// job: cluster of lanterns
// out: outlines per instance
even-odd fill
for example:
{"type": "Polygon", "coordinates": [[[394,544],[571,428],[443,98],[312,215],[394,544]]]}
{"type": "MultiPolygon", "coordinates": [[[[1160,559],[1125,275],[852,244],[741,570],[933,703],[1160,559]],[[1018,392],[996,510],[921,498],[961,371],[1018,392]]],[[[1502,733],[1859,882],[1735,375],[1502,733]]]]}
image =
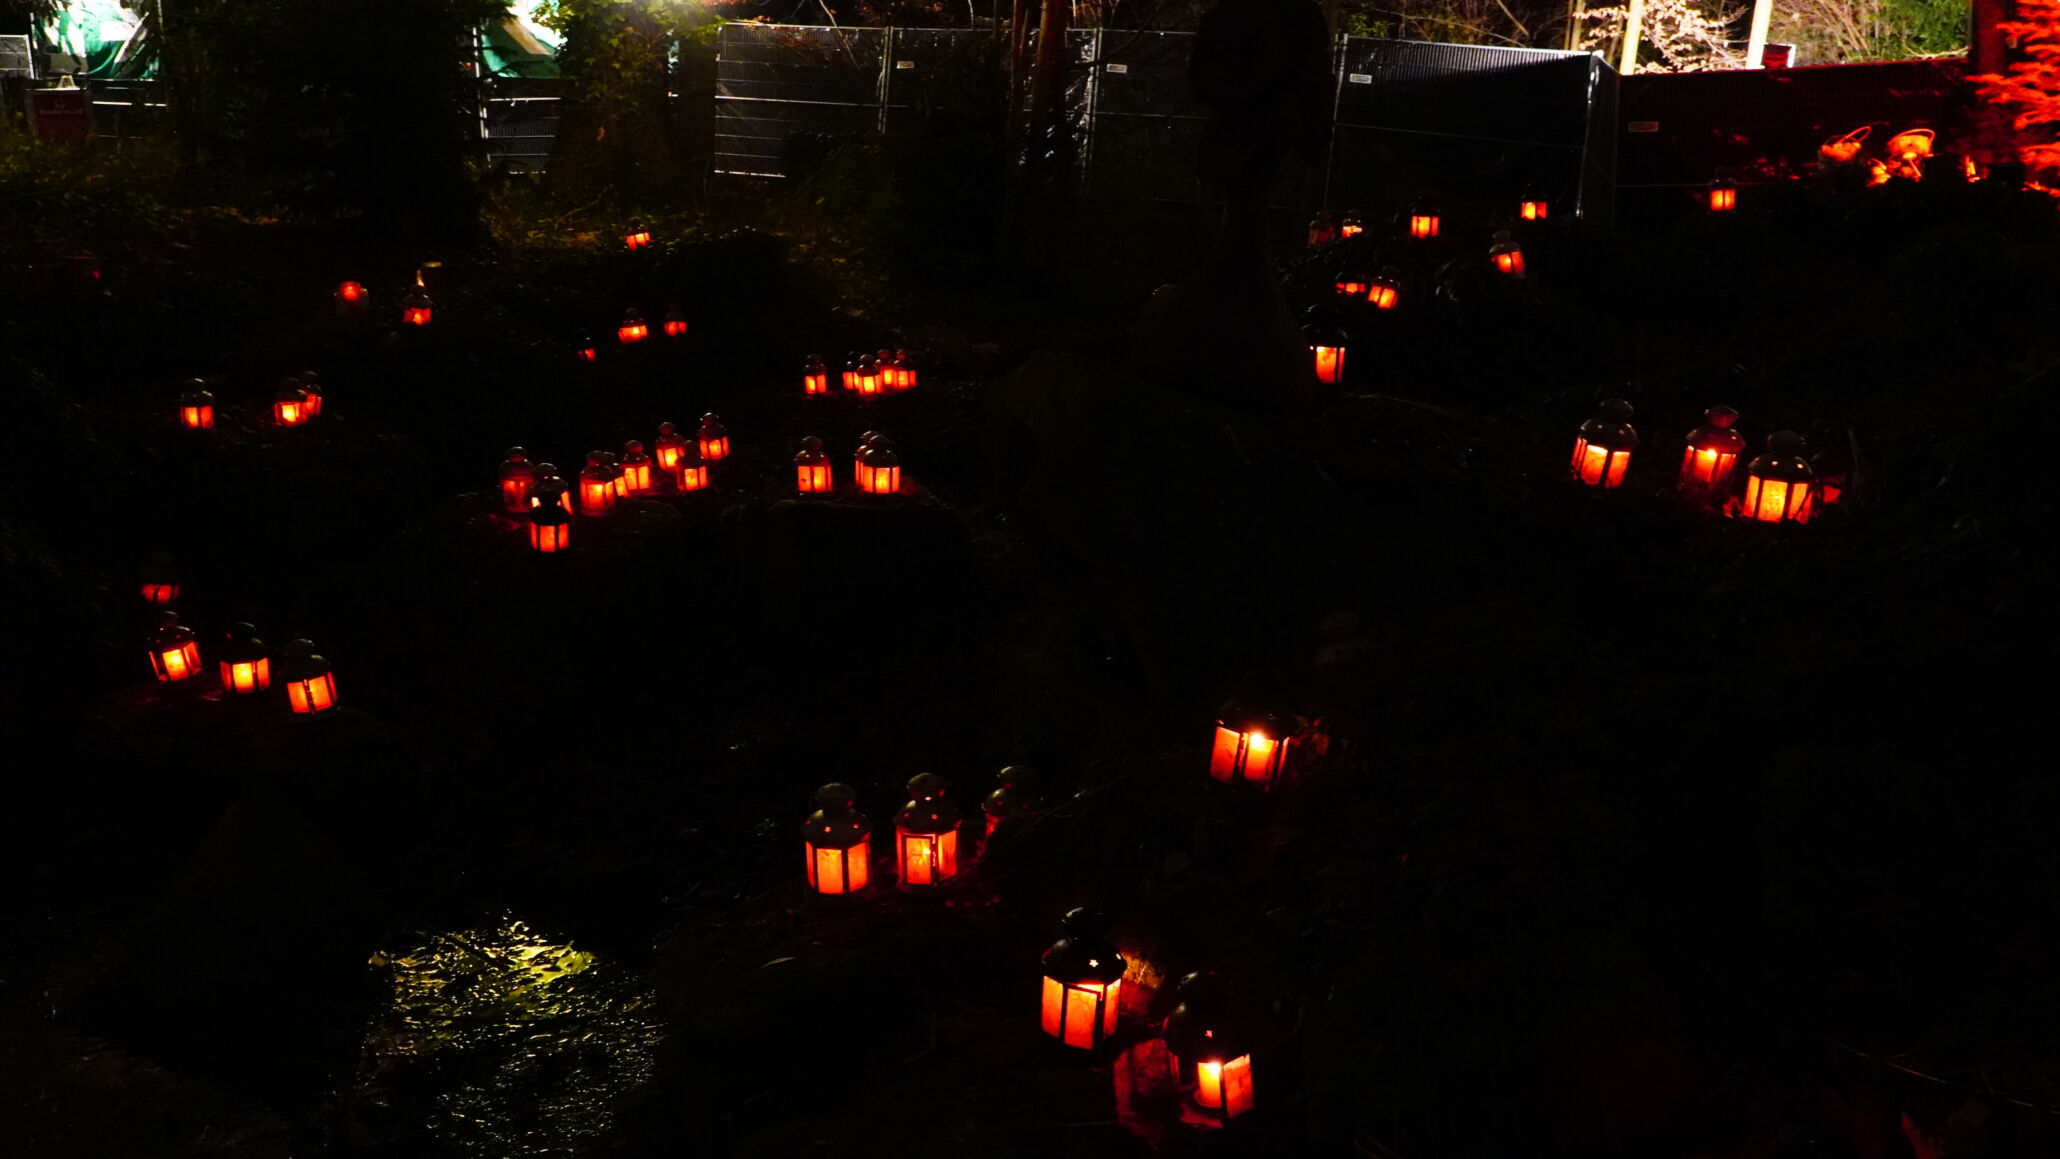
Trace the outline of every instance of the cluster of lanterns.
{"type": "MultiPolygon", "coordinates": [[[[1320,249],[1361,235],[1365,232],[1361,216],[1357,210],[1351,210],[1336,220],[1329,212],[1319,212],[1308,224],[1305,243],[1312,249],[1320,249]]],[[[1431,199],[1418,199],[1410,204],[1396,219],[1397,235],[1414,240],[1436,239],[1442,234],[1443,215],[1439,206],[1431,199]]],[[[1525,222],[1538,222],[1549,218],[1549,202],[1543,193],[1535,189],[1526,189],[1519,194],[1514,210],[1516,219],[1525,222]]]]}
{"type": "MultiPolygon", "coordinates": [[[[895,813],[894,858],[898,892],[914,895],[933,894],[957,882],[973,860],[961,841],[962,815],[947,798],[951,783],[936,774],[921,773],[907,781],[908,801],[895,813]]],[[[849,785],[834,782],[819,789],[813,799],[817,809],[802,823],[806,876],[810,889],[823,897],[844,897],[865,891],[871,884],[871,820],[855,807],[856,791],[849,785]]],[[[1043,808],[1034,772],[1011,766],[997,775],[997,787],[984,801],[985,840],[1005,826],[1036,815],[1043,808]]]]}
{"type": "MultiPolygon", "coordinates": [[[[320,376],[315,371],[306,371],[282,379],[270,402],[270,417],[275,426],[291,428],[305,425],[322,413],[324,398],[320,376]]],[[[176,421],[183,430],[214,430],[216,418],[216,398],[202,379],[189,380],[179,398],[175,411],[176,421]]]]}
{"type": "MultiPolygon", "coordinates": [[[[638,308],[632,307],[626,310],[622,321],[615,330],[618,346],[627,347],[643,342],[651,336],[651,329],[643,313],[638,308]]],[[[660,332],[667,338],[676,339],[685,337],[689,330],[689,323],[683,307],[676,303],[669,306],[661,322],[660,332]]],[[[595,363],[599,358],[599,352],[590,335],[581,332],[575,345],[575,355],[580,362],[595,363]]]]}
{"type": "MultiPolygon", "coordinates": [[[[1836,502],[1840,492],[1826,480],[1820,480],[1805,454],[1808,445],[1798,433],[1782,429],[1769,435],[1764,452],[1748,461],[1742,498],[1732,495],[1737,464],[1748,443],[1733,429],[1740,415],[1728,406],[1713,406],[1704,413],[1704,422],[1687,436],[1675,484],[1677,490],[1696,498],[1719,503],[1726,514],[1753,522],[1808,523],[1822,507],[1836,502]]],[[[1603,400],[1595,417],[1582,424],[1576,437],[1570,472],[1573,479],[1583,485],[1608,489],[1620,487],[1640,438],[1630,422],[1634,408],[1622,399],[1603,400]]]]}
{"type": "MultiPolygon", "coordinates": [[[[327,659],[313,652],[312,642],[298,637],[278,652],[277,676],[285,690],[288,706],[295,715],[319,715],[337,706],[335,679],[327,659]]],[[[248,622],[229,625],[215,658],[221,690],[231,696],[246,696],[270,690],[274,681],[273,655],[248,622]]],[[[163,684],[180,684],[201,678],[206,670],[195,633],[180,622],[177,611],[160,610],[157,625],[147,638],[148,657],[153,676],[163,684]]],[[[152,569],[160,565],[154,555],[152,567],[146,569],[144,591],[146,600],[161,608],[163,584],[153,585],[152,569]]],[[[169,588],[175,596],[177,585],[175,578],[169,588]]]]}
{"type": "MultiPolygon", "coordinates": [[[[1303,334],[1309,350],[1312,370],[1320,384],[1333,385],[1344,382],[1350,337],[1334,310],[1320,306],[1310,310],[1303,334]]],[[[1373,273],[1349,267],[1338,270],[1331,282],[1336,299],[1343,301],[1364,301],[1379,311],[1393,311],[1402,303],[1403,289],[1400,270],[1390,264],[1373,273]]],[[[1397,234],[1413,241],[1427,241],[1442,236],[1444,215],[1434,202],[1420,198],[1397,217],[1397,234]]],[[[1527,277],[1525,252],[1511,229],[1494,230],[1487,254],[1488,264],[1494,271],[1513,280],[1527,277]]],[[[1347,212],[1340,221],[1320,212],[1307,226],[1307,246],[1318,250],[1365,233],[1358,211],[1347,212]]],[[[1525,190],[1514,205],[1517,221],[1530,224],[1549,220],[1549,200],[1537,190],[1525,190]]]]}
{"type": "MultiPolygon", "coordinates": [[[[1221,977],[1204,971],[1184,978],[1176,991],[1178,1003],[1165,1022],[1164,1035],[1173,1081],[1191,1106],[1219,1126],[1254,1109],[1252,1050],[1229,1015],[1229,989],[1221,977]]],[[[1109,938],[1106,918],[1083,907],[1065,915],[1062,934],[1040,957],[1039,1026],[1057,1044],[1089,1052],[1098,1050],[1117,1033],[1127,959],[1109,938]]],[[[947,890],[972,868],[969,843],[962,841],[963,817],[947,798],[950,784],[936,774],[921,773],[907,781],[908,798],[894,816],[894,868],[897,892],[921,897],[947,890]]],[[[855,806],[857,793],[849,784],[824,785],[813,797],[815,809],[802,824],[805,880],[813,894],[826,899],[848,899],[872,889],[871,820],[855,806]]],[[[1036,778],[1028,768],[1004,768],[983,805],[986,839],[1043,811],[1036,778]]]]}
{"type": "Polygon", "coordinates": [[[532,463],[525,447],[509,447],[500,469],[501,510],[529,521],[529,546],[544,553],[563,551],[572,544],[572,518],[575,513],[592,518],[608,514],[620,499],[638,499],[657,492],[661,479],[681,494],[708,489],[708,465],[730,457],[730,432],[719,415],[712,412],[701,416],[701,425],[688,440],[672,423],[659,423],[655,457],[635,438],[624,444],[620,455],[607,451],[589,451],[576,486],[559,474],[555,463],[532,463]]]}
{"type": "MultiPolygon", "coordinates": [[[[422,272],[418,267],[412,286],[402,298],[400,321],[405,326],[426,327],[431,323],[434,313],[434,304],[427,291],[422,272]]],[[[350,279],[340,283],[331,296],[336,317],[354,319],[363,317],[369,312],[370,292],[362,283],[350,279]]]]}
{"type": "MultiPolygon", "coordinates": [[[[889,438],[876,430],[862,433],[854,458],[854,478],[861,493],[880,495],[899,494],[901,487],[900,461],[889,438]]],[[[831,475],[826,457],[822,457],[820,440],[812,436],[803,440],[802,451],[795,456],[798,489],[804,493],[831,490],[831,475]]]]}
{"type": "MultiPolygon", "coordinates": [[[[909,390],[917,386],[918,372],[907,351],[882,349],[872,354],[855,350],[848,354],[839,378],[841,388],[864,397],[872,397],[909,390]]],[[[809,355],[802,372],[804,395],[820,395],[829,393],[831,373],[820,355],[809,355]]]]}

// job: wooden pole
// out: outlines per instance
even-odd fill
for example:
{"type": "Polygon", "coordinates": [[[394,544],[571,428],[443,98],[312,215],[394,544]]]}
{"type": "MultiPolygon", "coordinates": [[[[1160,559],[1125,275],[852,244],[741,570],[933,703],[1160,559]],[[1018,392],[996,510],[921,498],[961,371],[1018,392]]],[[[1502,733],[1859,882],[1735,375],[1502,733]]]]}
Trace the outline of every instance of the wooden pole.
{"type": "Polygon", "coordinates": [[[1629,0],[1628,9],[1618,70],[1620,74],[1629,75],[1635,71],[1639,45],[1641,39],[1645,5],[1645,0],[1629,0]]]}
{"type": "Polygon", "coordinates": [[[1585,0],[1570,0],[1567,24],[1564,39],[1564,48],[1568,51],[1578,51],[1582,37],[1587,8],[1585,0]]]}
{"type": "Polygon", "coordinates": [[[1749,69],[1763,68],[1763,59],[1772,13],[1772,0],[1754,0],[1754,6],[1745,65],[1749,69]]]}

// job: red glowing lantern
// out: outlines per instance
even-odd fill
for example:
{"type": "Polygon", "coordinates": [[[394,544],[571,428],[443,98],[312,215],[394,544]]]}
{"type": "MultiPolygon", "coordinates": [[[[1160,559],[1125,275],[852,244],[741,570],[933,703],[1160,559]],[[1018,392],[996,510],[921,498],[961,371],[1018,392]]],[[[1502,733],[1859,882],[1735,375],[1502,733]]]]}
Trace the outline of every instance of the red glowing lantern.
{"type": "Polygon", "coordinates": [[[860,435],[854,459],[854,479],[858,480],[864,471],[864,456],[873,439],[885,437],[878,431],[868,430],[860,435]]]}
{"type": "Polygon", "coordinates": [[[804,368],[803,383],[805,395],[826,394],[828,389],[828,370],[819,355],[810,355],[807,363],[804,368]]]}
{"type": "Polygon", "coordinates": [[[1358,236],[1364,232],[1364,226],[1357,210],[1350,210],[1344,215],[1339,225],[1338,232],[1340,239],[1348,240],[1358,236]]]}
{"type": "Polygon", "coordinates": [[[1525,274],[1525,260],[1521,247],[1513,241],[1510,231],[1496,231],[1490,251],[1490,258],[1496,270],[1513,278],[1523,278],[1525,274]]]}
{"type": "Polygon", "coordinates": [[[648,494],[654,490],[652,471],[653,460],[645,451],[641,441],[631,440],[625,446],[620,465],[623,475],[626,497],[636,497],[648,494]]]}
{"type": "Polygon", "coordinates": [[[1331,214],[1327,212],[1319,212],[1307,226],[1306,243],[1309,248],[1320,248],[1331,244],[1337,240],[1337,229],[1331,214]]]}
{"type": "Polygon", "coordinates": [[[614,474],[606,464],[603,452],[595,451],[589,453],[579,476],[579,514],[590,517],[603,515],[612,509],[617,497],[614,474]]]}
{"type": "Polygon", "coordinates": [[[871,821],[853,806],[855,790],[847,784],[833,783],[821,787],[812,798],[818,807],[803,823],[807,881],[818,895],[839,896],[860,892],[869,886],[871,821]]]}
{"type": "Polygon", "coordinates": [[[883,436],[874,436],[857,456],[857,480],[861,492],[878,495],[898,494],[900,487],[901,467],[891,441],[883,436]]]}
{"type": "Polygon", "coordinates": [[[1615,488],[1619,486],[1639,438],[1628,422],[1634,411],[1629,403],[1620,399],[1607,399],[1600,404],[1598,416],[1581,425],[1574,449],[1571,468],[1573,478],[1584,485],[1615,488]]]}
{"type": "Polygon", "coordinates": [[[687,444],[687,440],[677,434],[676,425],[668,421],[660,424],[658,437],[654,446],[656,465],[660,471],[670,474],[676,471],[681,453],[687,444]]]}
{"type": "Polygon", "coordinates": [[[1718,405],[1707,409],[1704,414],[1705,423],[1691,431],[1687,439],[1676,488],[1685,491],[1715,492],[1724,489],[1730,481],[1738,457],[1746,447],[1746,440],[1732,429],[1738,418],[1738,412],[1727,406],[1718,405]]]}
{"type": "Polygon", "coordinates": [[[615,499],[620,500],[630,497],[628,477],[616,454],[608,452],[600,452],[600,464],[606,473],[615,499]]]}
{"type": "Polygon", "coordinates": [[[1311,354],[1314,373],[1320,383],[1335,385],[1342,382],[1345,375],[1349,336],[1334,319],[1326,315],[1316,315],[1310,323],[1304,326],[1303,333],[1311,354]]]}
{"type": "Polygon", "coordinates": [[[647,248],[651,244],[652,236],[640,221],[632,221],[624,237],[625,247],[632,251],[647,248]]]}
{"type": "Polygon", "coordinates": [[[1775,523],[1787,522],[1808,523],[1815,514],[1814,471],[1805,457],[1806,442],[1796,431],[1776,431],[1769,437],[1766,450],[1752,460],[1747,469],[1747,482],[1741,517],[1748,520],[1775,523]]]}
{"type": "Polygon", "coordinates": [[[570,485],[559,475],[554,463],[538,463],[536,470],[537,477],[530,489],[530,504],[532,508],[543,506],[557,506],[567,514],[572,514],[574,509],[570,485]]]}
{"type": "Polygon", "coordinates": [[[906,350],[897,350],[894,355],[892,366],[894,377],[892,384],[895,390],[911,390],[917,385],[918,373],[915,363],[906,350]]]}
{"type": "Polygon", "coordinates": [[[532,507],[528,514],[530,547],[539,552],[552,553],[568,549],[572,517],[560,504],[553,502],[532,507]]]}
{"type": "Polygon", "coordinates": [[[1435,204],[1428,200],[1419,200],[1410,207],[1405,214],[1405,231],[1408,237],[1415,239],[1429,239],[1439,236],[1441,225],[1441,216],[1435,204]]]}
{"type": "Polygon", "coordinates": [[[677,304],[671,304],[663,320],[663,333],[669,338],[685,337],[689,330],[688,320],[682,307],[677,304]]]}
{"type": "Polygon", "coordinates": [[[881,368],[874,356],[866,356],[860,359],[854,380],[856,390],[862,396],[869,397],[881,394],[885,389],[881,368]]]}
{"type": "Polygon", "coordinates": [[[1229,1015],[1230,993],[1226,981],[1212,972],[1199,972],[1183,978],[1176,989],[1179,1003],[1165,1021],[1164,1038],[1176,1085],[1189,1102],[1221,1125],[1253,1110],[1252,1050],[1229,1015]]]}
{"type": "Polygon", "coordinates": [[[1399,304],[1400,290],[1400,272],[1393,267],[1387,267],[1379,274],[1370,279],[1367,288],[1367,300],[1378,310],[1392,310],[1399,304]]]}
{"type": "Polygon", "coordinates": [[[828,455],[822,449],[822,439],[812,436],[802,439],[802,450],[794,456],[798,491],[804,494],[829,492],[833,489],[832,470],[828,455]]]}
{"type": "Polygon", "coordinates": [[[1518,217],[1524,221],[1547,221],[1549,205],[1544,195],[1536,189],[1527,189],[1519,198],[1518,217]]]}
{"type": "Polygon", "coordinates": [[[294,427],[305,424],[310,419],[306,391],[293,379],[285,379],[274,397],[273,412],[275,423],[282,427],[294,427]]]}
{"type": "Polygon", "coordinates": [[[1341,270],[1334,277],[1334,291],[1337,295],[1356,297],[1367,292],[1369,279],[1363,275],[1349,270],[1341,270]]]}
{"type": "Polygon", "coordinates": [[[1064,918],[1064,936],[1042,955],[1041,1027],[1046,1034],[1067,1046],[1093,1050],[1116,1032],[1121,982],[1128,965],[1116,947],[1105,939],[1106,921],[1099,913],[1078,907],[1064,918]]]}
{"type": "Polygon", "coordinates": [[[402,321],[404,325],[426,326],[431,323],[433,312],[433,302],[427,294],[421,274],[418,269],[414,286],[404,298],[402,304],[402,321]]]}
{"type": "Polygon", "coordinates": [[[848,355],[841,372],[841,387],[845,390],[854,392],[857,388],[857,379],[859,360],[862,357],[859,352],[851,351],[848,355]]]}
{"type": "Polygon", "coordinates": [[[924,773],[912,777],[906,785],[911,798],[896,814],[895,823],[898,888],[904,892],[925,893],[942,887],[958,876],[960,813],[946,798],[950,783],[936,774],[924,773]]]}
{"type": "Polygon", "coordinates": [[[1706,191],[1708,209],[1713,212],[1730,212],[1736,209],[1739,189],[1734,181],[1720,178],[1712,181],[1706,191]]]}
{"type": "Polygon", "coordinates": [[[710,462],[718,461],[728,457],[730,453],[730,442],[728,433],[717,414],[710,412],[702,416],[696,439],[701,458],[710,462]]]}
{"type": "Polygon", "coordinates": [[[623,321],[617,330],[619,344],[628,345],[642,341],[649,336],[649,327],[639,310],[632,308],[626,311],[623,321]]]}
{"type": "Polygon", "coordinates": [[[585,331],[580,331],[575,335],[574,350],[575,356],[578,361],[585,364],[593,364],[598,362],[598,353],[597,348],[590,334],[585,331]]]}
{"type": "Polygon", "coordinates": [[[324,657],[314,653],[312,643],[303,637],[290,642],[281,653],[280,675],[285,684],[291,711],[296,714],[313,715],[333,709],[336,703],[336,687],[331,667],[324,657]]]}
{"type": "Polygon", "coordinates": [[[219,676],[224,693],[243,696],[270,688],[271,678],[269,653],[261,640],[256,637],[254,626],[244,621],[230,625],[218,660],[219,676]]]}
{"type": "Polygon", "coordinates": [[[709,469],[696,444],[689,443],[684,447],[678,460],[674,480],[676,489],[683,493],[706,489],[710,481],[709,469]]]}
{"type": "Polygon", "coordinates": [[[319,374],[311,370],[301,372],[297,377],[306,395],[306,412],[309,418],[321,416],[324,400],[319,374]]]}
{"type": "Polygon", "coordinates": [[[211,430],[214,426],[214,397],[204,386],[203,380],[195,379],[188,382],[189,389],[182,393],[179,402],[179,420],[183,428],[191,430],[211,430]]]}
{"type": "Polygon", "coordinates": [[[519,445],[508,449],[498,472],[499,483],[504,510],[519,514],[529,509],[532,489],[537,481],[537,469],[526,459],[526,449],[519,445]]]}
{"type": "Polygon", "coordinates": [[[364,316],[369,304],[369,294],[360,283],[353,281],[343,281],[333,294],[334,309],[336,316],[350,318],[364,316]]]}
{"type": "Polygon", "coordinates": [[[151,553],[140,574],[140,593],[145,602],[156,607],[170,607],[176,602],[180,592],[180,581],[174,557],[163,550],[151,553]]]}
{"type": "Polygon", "coordinates": [[[1269,792],[1282,783],[1304,741],[1303,729],[1292,714],[1230,701],[1219,713],[1214,733],[1208,775],[1217,782],[1269,792]]]}
{"type": "Polygon", "coordinates": [[[1004,825],[1011,825],[1038,814],[1042,809],[1037,776],[1030,768],[1009,765],[997,774],[998,787],[985,797],[982,808],[986,820],[985,835],[990,838],[1004,825]]]}
{"type": "Polygon", "coordinates": [[[158,626],[147,639],[152,670],[158,682],[177,683],[200,674],[201,664],[197,641],[191,631],[179,624],[177,612],[166,611],[159,614],[158,626]]]}

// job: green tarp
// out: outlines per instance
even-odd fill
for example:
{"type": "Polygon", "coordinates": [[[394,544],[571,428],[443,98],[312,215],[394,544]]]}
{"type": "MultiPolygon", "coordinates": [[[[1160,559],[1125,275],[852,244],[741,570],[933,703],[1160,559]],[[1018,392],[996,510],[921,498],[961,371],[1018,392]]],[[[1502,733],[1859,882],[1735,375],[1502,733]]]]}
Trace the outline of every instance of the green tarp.
{"type": "MultiPolygon", "coordinates": [[[[82,79],[129,80],[150,78],[157,70],[148,23],[144,17],[118,0],[70,0],[57,16],[38,29],[38,52],[64,54],[77,58],[82,65],[73,73],[82,79]]],[[[489,76],[522,79],[552,79],[560,76],[556,58],[562,39],[533,20],[534,3],[517,3],[516,13],[480,29],[485,70],[489,76]]]]}
{"type": "Polygon", "coordinates": [[[43,53],[62,53],[78,59],[82,63],[74,75],[101,80],[126,80],[146,78],[155,73],[155,55],[147,50],[149,40],[142,17],[116,0],[71,0],[62,11],[38,30],[38,50],[43,53]]]}
{"type": "Polygon", "coordinates": [[[486,73],[491,76],[526,79],[556,79],[560,74],[555,55],[563,43],[557,34],[543,27],[532,18],[533,6],[517,3],[517,13],[496,24],[490,24],[482,29],[481,41],[486,73]]]}

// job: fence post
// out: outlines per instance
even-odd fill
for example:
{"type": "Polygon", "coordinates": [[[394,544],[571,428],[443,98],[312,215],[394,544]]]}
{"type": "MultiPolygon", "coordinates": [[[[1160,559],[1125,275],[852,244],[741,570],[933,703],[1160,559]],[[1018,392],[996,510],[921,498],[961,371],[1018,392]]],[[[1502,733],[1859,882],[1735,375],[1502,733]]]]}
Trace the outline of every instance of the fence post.
{"type": "Polygon", "coordinates": [[[1333,33],[1333,101],[1330,121],[1327,127],[1322,172],[1320,178],[1318,211],[1328,211],[1330,207],[1335,148],[1337,140],[1337,124],[1342,104],[1342,96],[1349,66],[1349,36],[1341,32],[1333,33]]]}
{"type": "Polygon", "coordinates": [[[894,42],[896,30],[895,26],[890,25],[881,30],[882,42],[879,79],[877,85],[877,95],[879,110],[877,121],[879,133],[884,137],[888,130],[888,111],[891,98],[892,75],[894,68],[894,42]]]}

